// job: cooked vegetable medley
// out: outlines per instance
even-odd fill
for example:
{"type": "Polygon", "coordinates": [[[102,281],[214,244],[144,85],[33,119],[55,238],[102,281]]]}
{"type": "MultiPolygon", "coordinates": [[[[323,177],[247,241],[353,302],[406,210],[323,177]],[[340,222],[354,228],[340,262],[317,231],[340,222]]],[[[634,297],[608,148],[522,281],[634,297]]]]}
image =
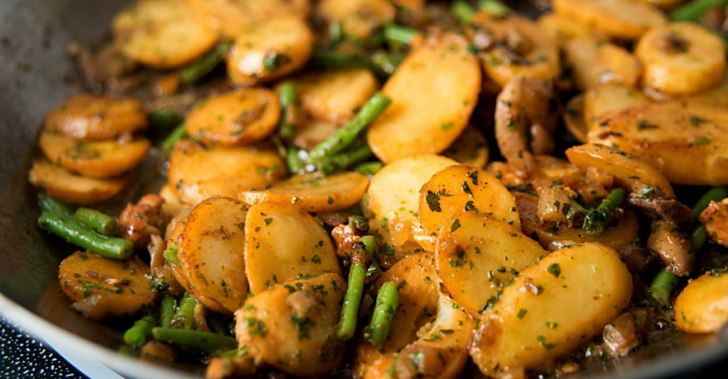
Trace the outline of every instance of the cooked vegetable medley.
{"type": "Polygon", "coordinates": [[[233,378],[280,372],[300,377],[327,377],[347,367],[355,378],[457,378],[466,370],[500,378],[573,373],[586,361],[626,356],[665,327],[687,333],[714,333],[728,321],[728,78],[726,71],[726,0],[553,0],[553,11],[533,20],[494,0],[478,3],[411,0],[140,0],[117,15],[112,24],[113,38],[103,46],[74,49],[86,81],[104,92],[73,95],[46,115],[29,181],[39,189],[40,228],[79,249],[60,263],[59,281],[73,308],[87,317],[125,329],[123,352],[146,359],[203,363],[209,378],[233,378]],[[162,183],[156,193],[139,193],[137,183],[153,181],[140,166],[151,166],[162,183]],[[132,198],[123,210],[114,205],[132,198]]]}

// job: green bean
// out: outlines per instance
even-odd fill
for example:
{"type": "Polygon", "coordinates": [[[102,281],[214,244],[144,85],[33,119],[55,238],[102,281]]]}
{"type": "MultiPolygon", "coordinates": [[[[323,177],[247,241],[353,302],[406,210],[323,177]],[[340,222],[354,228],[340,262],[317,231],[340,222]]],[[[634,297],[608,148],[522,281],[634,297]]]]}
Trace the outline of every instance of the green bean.
{"type": "Polygon", "coordinates": [[[350,167],[353,165],[371,158],[374,156],[368,144],[365,142],[348,151],[342,152],[325,160],[320,169],[323,172],[330,172],[339,169],[345,169],[350,167]]]}
{"type": "Polygon", "coordinates": [[[99,233],[105,236],[110,236],[115,234],[117,225],[116,221],[114,218],[94,209],[86,208],[78,208],[74,214],[74,219],[95,230],[99,233]]]}
{"type": "Polygon", "coordinates": [[[341,41],[343,40],[343,30],[342,26],[340,22],[330,22],[328,28],[329,38],[331,43],[333,44],[337,44],[341,41]]]}
{"type": "Polygon", "coordinates": [[[479,2],[479,6],[480,10],[496,16],[501,16],[511,12],[511,9],[498,0],[484,0],[479,2]]]}
{"type": "Polygon", "coordinates": [[[173,110],[167,109],[163,109],[150,112],[148,117],[151,125],[156,128],[162,129],[166,129],[171,128],[177,125],[182,122],[183,118],[180,114],[173,110]]]}
{"type": "Polygon", "coordinates": [[[382,78],[388,76],[380,67],[373,63],[371,59],[358,55],[346,53],[342,53],[327,51],[316,51],[313,55],[313,60],[314,64],[327,68],[337,69],[360,68],[368,69],[377,76],[382,78]]]}
{"type": "Polygon", "coordinates": [[[379,291],[376,299],[374,311],[370,324],[365,328],[364,333],[365,339],[378,348],[381,349],[389,336],[392,320],[399,304],[399,296],[397,286],[392,282],[387,282],[382,285],[379,291]]]}
{"type": "Polygon", "coordinates": [[[174,243],[173,245],[168,248],[164,250],[163,255],[166,260],[177,266],[179,266],[181,261],[180,260],[177,254],[178,252],[178,247],[177,243],[174,243]]]}
{"type": "Polygon", "coordinates": [[[679,277],[663,269],[654,277],[654,278],[650,285],[649,290],[651,296],[661,304],[667,306],[670,304],[670,298],[675,285],[679,282],[679,277]]]}
{"type": "Polygon", "coordinates": [[[463,24],[470,24],[475,15],[475,11],[470,4],[464,1],[454,1],[451,6],[451,11],[456,18],[463,24]]]}
{"type": "Polygon", "coordinates": [[[622,203],[625,197],[625,191],[619,188],[612,191],[602,202],[596,209],[592,209],[588,211],[584,219],[584,224],[582,228],[582,235],[601,235],[609,225],[614,215],[616,210],[622,203]]]}
{"type": "Polygon", "coordinates": [[[166,343],[172,344],[206,352],[213,352],[231,349],[237,346],[237,341],[234,337],[225,336],[211,332],[198,331],[193,330],[156,327],[152,329],[152,334],[155,340],[166,343]]]}
{"type": "Polygon", "coordinates": [[[728,4],[728,0],[697,0],[695,1],[689,2],[684,5],[673,10],[669,16],[671,21],[680,21],[699,22],[703,15],[712,8],[724,7],[728,4]]]}
{"type": "Polygon", "coordinates": [[[162,300],[160,308],[160,327],[170,327],[172,320],[177,309],[177,300],[172,296],[166,295],[162,300]]]}
{"type": "Polygon", "coordinates": [[[419,32],[415,29],[395,24],[389,24],[384,27],[384,37],[387,42],[391,44],[400,45],[405,45],[410,44],[412,40],[419,32]]]}
{"type": "Polygon", "coordinates": [[[349,274],[348,285],[341,311],[340,321],[338,326],[337,337],[341,340],[350,340],[355,334],[359,309],[365,282],[365,276],[367,269],[363,264],[352,264],[349,274]]]}
{"type": "Polygon", "coordinates": [[[278,132],[280,137],[285,140],[292,138],[295,131],[292,124],[289,121],[289,113],[291,112],[291,108],[297,103],[297,92],[296,87],[291,81],[285,81],[279,88],[279,97],[281,105],[281,119],[278,132]]]}
{"type": "Polygon", "coordinates": [[[189,136],[187,131],[186,124],[183,123],[176,127],[164,140],[161,145],[161,150],[165,153],[169,153],[174,147],[177,142],[189,136]]]}
{"type": "Polygon", "coordinates": [[[705,193],[695,204],[693,208],[693,213],[694,217],[691,221],[691,225],[695,226],[699,221],[699,217],[702,212],[708,207],[711,201],[720,201],[728,196],[728,187],[723,186],[719,187],[715,187],[705,193]]]}
{"type": "Polygon", "coordinates": [[[286,159],[289,172],[294,173],[302,173],[305,169],[305,163],[299,154],[299,150],[295,147],[292,146],[288,148],[286,159]]]}
{"type": "Polygon", "coordinates": [[[387,52],[383,50],[378,50],[370,56],[371,63],[376,66],[379,70],[387,75],[392,75],[396,70],[399,65],[403,60],[406,54],[400,53],[393,53],[387,52]]]}
{"type": "Polygon", "coordinates": [[[194,325],[194,309],[197,302],[194,298],[191,297],[189,293],[185,293],[185,295],[179,300],[179,305],[172,318],[170,325],[171,328],[184,329],[193,329],[194,325]]]}
{"type": "Polygon", "coordinates": [[[62,216],[71,218],[73,217],[73,213],[65,204],[58,200],[52,197],[46,192],[41,192],[38,196],[38,202],[40,207],[44,212],[55,213],[62,215],[62,216]]]}
{"type": "Polygon", "coordinates": [[[135,322],[133,326],[124,333],[124,340],[126,344],[132,345],[138,347],[142,347],[146,342],[148,338],[152,337],[151,332],[156,325],[157,321],[156,317],[152,314],[148,314],[135,322]]]}
{"type": "Polygon", "coordinates": [[[696,254],[703,248],[708,239],[707,230],[706,232],[705,226],[701,225],[696,227],[691,234],[691,243],[693,250],[696,254]]]}
{"type": "Polygon", "coordinates": [[[134,251],[134,244],[130,241],[118,238],[104,236],[95,232],[72,218],[68,217],[52,212],[45,212],[38,218],[38,224],[40,228],[63,238],[67,241],[82,248],[108,258],[124,260],[130,258],[134,251]]]}
{"type": "Polygon", "coordinates": [[[367,253],[370,257],[374,257],[374,256],[376,252],[376,241],[374,237],[370,235],[366,235],[368,236],[362,236],[360,240],[364,245],[367,253]]]}
{"type": "Polygon", "coordinates": [[[385,165],[379,161],[369,162],[362,163],[354,167],[354,171],[356,171],[364,175],[371,176],[377,173],[385,165]]]}
{"type": "Polygon", "coordinates": [[[328,157],[332,156],[342,151],[348,147],[364,132],[365,128],[379,116],[389,105],[392,101],[380,91],[371,98],[367,102],[353,119],[343,127],[335,132],[332,136],[328,138],[312,149],[309,154],[309,158],[315,163],[320,164],[328,157]]]}
{"type": "Polygon", "coordinates": [[[223,40],[216,45],[210,52],[198,60],[192,63],[182,70],[179,75],[182,83],[189,85],[193,85],[212,71],[220,64],[230,50],[233,43],[229,40],[223,40]]]}

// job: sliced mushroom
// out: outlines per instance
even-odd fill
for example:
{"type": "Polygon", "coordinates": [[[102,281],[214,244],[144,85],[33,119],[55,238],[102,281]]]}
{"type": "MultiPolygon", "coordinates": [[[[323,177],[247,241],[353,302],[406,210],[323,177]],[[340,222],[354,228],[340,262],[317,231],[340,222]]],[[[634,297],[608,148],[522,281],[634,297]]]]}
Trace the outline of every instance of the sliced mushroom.
{"type": "Polygon", "coordinates": [[[693,213],[691,209],[681,203],[676,198],[657,197],[650,194],[646,195],[642,193],[631,192],[628,198],[629,204],[640,210],[651,218],[663,218],[679,224],[689,221],[693,217],[693,213]]]}
{"type": "Polygon", "coordinates": [[[647,243],[647,247],[656,252],[664,264],[667,265],[667,270],[672,273],[679,276],[688,276],[694,267],[695,260],[695,256],[688,236],[679,230],[678,226],[673,222],[666,220],[654,220],[651,225],[652,231],[647,243]]]}

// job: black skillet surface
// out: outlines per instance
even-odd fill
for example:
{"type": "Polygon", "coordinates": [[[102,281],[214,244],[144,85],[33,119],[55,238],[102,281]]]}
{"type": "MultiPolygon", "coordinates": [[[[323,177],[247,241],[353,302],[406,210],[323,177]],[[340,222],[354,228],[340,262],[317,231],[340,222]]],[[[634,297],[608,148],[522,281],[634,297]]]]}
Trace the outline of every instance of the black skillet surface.
{"type": "MultiPolygon", "coordinates": [[[[140,365],[132,360],[121,360],[112,354],[122,343],[119,329],[87,320],[69,308],[68,300],[60,293],[56,278],[58,264],[71,250],[63,243],[42,233],[34,224],[38,215],[34,190],[25,182],[38,127],[47,112],[69,95],[81,91],[71,61],[66,57],[65,50],[71,41],[90,44],[107,34],[109,21],[129,0],[2,0],[0,6],[0,139],[0,240],[0,291],[7,299],[0,297],[0,312],[29,331],[37,333],[53,331],[65,348],[84,349],[93,357],[135,376],[141,376],[140,365]],[[87,340],[74,342],[72,337],[56,332],[59,328],[87,340]],[[16,304],[28,311],[17,312],[16,304]]],[[[682,372],[695,373],[697,368],[706,367],[708,363],[728,359],[728,332],[717,336],[684,336],[677,333],[666,333],[650,340],[634,354],[625,359],[588,363],[577,377],[646,378],[669,377],[682,372]]],[[[144,192],[142,187],[127,192],[127,198],[133,198],[144,192]]],[[[509,2],[515,9],[525,9],[522,2],[509,2]]],[[[183,367],[184,371],[200,373],[199,368],[183,367]]],[[[527,5],[530,14],[536,14],[535,8],[527,5]]]]}

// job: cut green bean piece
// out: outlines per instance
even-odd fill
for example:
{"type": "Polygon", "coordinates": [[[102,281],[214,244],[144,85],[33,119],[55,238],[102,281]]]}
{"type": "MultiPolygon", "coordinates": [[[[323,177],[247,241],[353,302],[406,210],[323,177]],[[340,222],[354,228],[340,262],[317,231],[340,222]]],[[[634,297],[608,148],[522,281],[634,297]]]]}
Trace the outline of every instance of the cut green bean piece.
{"type": "Polygon", "coordinates": [[[350,340],[355,334],[359,309],[364,287],[367,268],[360,264],[353,264],[349,272],[348,285],[341,311],[341,315],[336,336],[341,340],[350,340]]]}
{"type": "Polygon", "coordinates": [[[316,51],[313,55],[313,61],[315,65],[321,66],[326,68],[339,69],[362,68],[370,70],[377,76],[381,78],[386,77],[388,74],[381,69],[368,58],[359,55],[326,51],[316,51]]]}
{"type": "Polygon", "coordinates": [[[63,203],[57,199],[54,198],[45,192],[41,192],[38,196],[38,202],[41,209],[46,212],[56,213],[66,217],[73,218],[73,212],[63,203]]]}
{"type": "Polygon", "coordinates": [[[152,329],[152,334],[155,340],[162,342],[176,345],[206,352],[213,352],[235,348],[237,345],[237,341],[235,338],[210,332],[198,331],[193,330],[156,327],[152,329]]]}
{"type": "Polygon", "coordinates": [[[364,338],[373,345],[380,349],[383,347],[389,335],[393,317],[399,304],[399,296],[397,286],[392,282],[385,282],[382,286],[379,291],[376,299],[374,311],[370,324],[364,329],[364,338]]]}
{"type": "Polygon", "coordinates": [[[470,24],[475,16],[475,11],[471,5],[464,1],[454,1],[451,6],[451,11],[456,18],[463,24],[470,24]]]}
{"type": "Polygon", "coordinates": [[[149,119],[150,123],[154,128],[165,129],[171,128],[178,125],[182,122],[183,118],[180,114],[173,110],[165,109],[160,110],[149,112],[149,119]]]}
{"type": "Polygon", "coordinates": [[[112,217],[94,209],[86,208],[78,208],[74,214],[74,218],[78,221],[105,236],[110,236],[115,234],[117,226],[116,220],[112,217]]]}
{"type": "Polygon", "coordinates": [[[297,103],[297,92],[296,87],[292,82],[286,81],[279,88],[279,97],[281,105],[281,115],[278,133],[281,138],[285,140],[290,140],[293,136],[295,131],[294,127],[290,122],[290,117],[289,115],[292,110],[291,108],[297,103]]]}
{"type": "Polygon", "coordinates": [[[66,217],[54,212],[45,212],[38,218],[38,224],[40,228],[56,235],[77,246],[107,258],[124,260],[130,258],[134,251],[134,244],[130,241],[124,239],[104,236],[97,233],[74,219],[70,217],[66,217]]]}
{"type": "Polygon", "coordinates": [[[613,218],[616,210],[622,203],[626,195],[625,191],[619,188],[612,191],[602,202],[596,209],[590,209],[587,213],[584,219],[584,224],[582,228],[582,235],[589,235],[593,236],[602,234],[609,225],[613,218]]]}
{"type": "Polygon", "coordinates": [[[510,13],[511,9],[501,2],[496,0],[484,0],[479,2],[479,8],[483,11],[493,15],[500,16],[510,13]]]}
{"type": "Polygon", "coordinates": [[[705,226],[701,225],[694,229],[690,236],[691,240],[691,244],[694,252],[697,254],[704,246],[708,240],[707,230],[706,232],[705,226]]]}
{"type": "Polygon", "coordinates": [[[294,173],[302,173],[305,169],[305,163],[299,154],[299,150],[292,146],[288,148],[286,160],[288,166],[289,172],[294,173]]]}
{"type": "Polygon", "coordinates": [[[419,32],[415,29],[395,24],[389,24],[384,27],[384,37],[387,42],[391,44],[401,45],[405,45],[410,44],[412,40],[419,32]]]}
{"type": "Polygon", "coordinates": [[[171,328],[184,329],[193,329],[194,325],[194,309],[197,302],[194,298],[191,297],[189,293],[185,293],[185,295],[180,299],[178,307],[172,318],[170,325],[171,328]]]}
{"type": "Polygon", "coordinates": [[[663,269],[655,276],[655,277],[651,283],[649,289],[651,296],[661,304],[666,306],[670,306],[670,298],[675,285],[679,282],[679,277],[663,269]]]}
{"type": "Polygon", "coordinates": [[[179,75],[182,83],[189,85],[193,85],[215,69],[222,61],[230,50],[232,46],[233,42],[229,40],[225,40],[220,42],[207,54],[198,60],[192,63],[181,71],[179,75]]]}
{"type": "Polygon", "coordinates": [[[373,65],[377,66],[376,67],[387,75],[392,75],[403,60],[404,60],[405,54],[401,53],[393,53],[387,52],[383,50],[378,50],[372,54],[370,58],[373,65]]]}
{"type": "Polygon", "coordinates": [[[174,297],[167,295],[162,300],[160,308],[160,326],[165,328],[170,326],[174,317],[174,315],[177,309],[177,301],[174,297]]]}
{"type": "Polygon", "coordinates": [[[178,247],[177,243],[174,243],[173,245],[168,248],[164,250],[163,255],[166,260],[177,266],[181,265],[180,264],[180,260],[177,254],[178,252],[178,247]]]}
{"type": "Polygon", "coordinates": [[[170,152],[174,147],[177,142],[189,136],[187,131],[186,124],[181,124],[175,128],[164,140],[161,145],[161,150],[166,153],[170,152]]]}
{"type": "Polygon", "coordinates": [[[126,344],[132,345],[138,347],[142,347],[146,343],[147,339],[152,337],[151,331],[157,325],[157,319],[153,314],[148,314],[135,322],[133,326],[124,333],[124,340],[126,344]]]}
{"type": "Polygon", "coordinates": [[[367,253],[370,257],[374,257],[376,253],[376,241],[374,237],[370,235],[366,235],[368,236],[362,236],[360,240],[364,245],[367,253]]]}
{"type": "Polygon", "coordinates": [[[693,208],[693,213],[694,217],[691,221],[691,225],[696,225],[699,221],[699,217],[702,212],[707,208],[711,201],[715,201],[718,202],[727,197],[728,197],[728,187],[715,187],[708,191],[698,200],[693,208]]]}
{"type": "Polygon", "coordinates": [[[354,171],[356,171],[364,175],[371,176],[375,174],[384,167],[383,163],[379,161],[369,162],[362,163],[354,167],[354,171]]]}
{"type": "Polygon", "coordinates": [[[340,22],[331,22],[329,25],[328,30],[330,42],[333,44],[336,44],[343,40],[343,30],[342,26],[340,22]]]}
{"type": "Polygon", "coordinates": [[[669,16],[671,21],[680,21],[699,22],[705,13],[712,8],[722,8],[728,5],[728,0],[698,0],[689,2],[684,5],[677,8],[671,12],[669,16]]]}
{"type": "Polygon", "coordinates": [[[325,172],[330,172],[338,169],[341,170],[346,169],[356,164],[374,157],[374,155],[365,140],[364,143],[348,151],[343,152],[329,158],[328,157],[322,165],[321,163],[320,171],[325,172]]]}

